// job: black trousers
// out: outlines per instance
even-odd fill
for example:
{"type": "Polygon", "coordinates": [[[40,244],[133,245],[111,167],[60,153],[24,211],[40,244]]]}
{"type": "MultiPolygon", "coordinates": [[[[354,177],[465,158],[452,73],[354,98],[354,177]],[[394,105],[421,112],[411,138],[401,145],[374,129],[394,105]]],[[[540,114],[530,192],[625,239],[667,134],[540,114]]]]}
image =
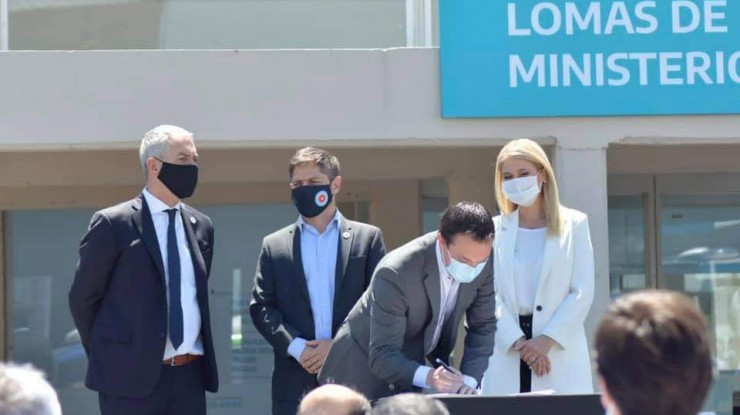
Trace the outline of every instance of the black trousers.
{"type": "Polygon", "coordinates": [[[101,415],[206,415],[204,371],[204,359],[202,358],[190,363],[179,366],[167,366],[163,365],[160,377],[153,392],[149,396],[142,398],[125,398],[103,393],[99,393],[101,415]]]}
{"type": "MultiPolygon", "coordinates": [[[[527,363],[520,359],[520,392],[531,392],[531,386],[532,372],[527,363]]],[[[526,340],[532,339],[532,323],[533,319],[532,315],[524,316],[520,314],[519,321],[520,327],[525,335],[526,340]]]]}

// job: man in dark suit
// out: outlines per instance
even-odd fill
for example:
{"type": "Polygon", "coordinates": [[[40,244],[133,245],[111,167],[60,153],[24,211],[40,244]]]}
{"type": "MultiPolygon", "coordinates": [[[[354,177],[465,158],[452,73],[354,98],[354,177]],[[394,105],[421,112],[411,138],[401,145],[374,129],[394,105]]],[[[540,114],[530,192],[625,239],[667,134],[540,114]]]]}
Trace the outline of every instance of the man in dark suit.
{"type": "Polygon", "coordinates": [[[198,176],[198,157],[192,134],[178,127],[164,125],[149,131],[141,142],[140,157],[147,179],[146,189],[136,199],[96,212],[80,245],[80,256],[74,281],[69,294],[70,308],[88,358],[87,387],[98,392],[102,415],[156,415],[169,414],[202,415],[206,413],[205,391],[217,392],[218,378],[211,331],[207,286],[213,253],[213,226],[209,218],[181,201],[194,193],[198,176]]]}
{"type": "Polygon", "coordinates": [[[493,350],[496,325],[493,277],[491,256],[494,227],[490,213],[479,203],[461,202],[445,211],[441,219],[439,230],[420,237],[389,253],[378,267],[368,289],[352,310],[337,334],[319,377],[320,383],[338,383],[354,388],[373,401],[387,396],[429,388],[445,393],[475,394],[493,350]],[[438,359],[448,364],[463,316],[467,316],[465,346],[460,371],[439,365],[435,370],[425,364],[426,359],[436,367],[438,359]]]}
{"type": "Polygon", "coordinates": [[[301,398],[318,385],[316,375],[322,366],[334,335],[349,311],[367,287],[376,266],[386,252],[381,231],[373,226],[348,220],[339,213],[334,199],[341,189],[340,165],[336,157],[323,150],[308,147],[298,150],[290,161],[289,172],[293,201],[300,214],[298,221],[266,237],[263,242],[256,273],[250,311],[254,325],[274,348],[274,367],[272,383],[272,412],[276,415],[295,415],[301,398]]]}

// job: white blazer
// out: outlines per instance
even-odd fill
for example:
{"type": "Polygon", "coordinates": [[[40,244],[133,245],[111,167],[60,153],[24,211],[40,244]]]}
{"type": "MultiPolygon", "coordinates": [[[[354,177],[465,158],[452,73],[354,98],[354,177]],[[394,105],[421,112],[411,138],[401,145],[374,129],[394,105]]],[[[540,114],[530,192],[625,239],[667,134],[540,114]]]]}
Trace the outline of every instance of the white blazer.
{"type": "MultiPolygon", "coordinates": [[[[553,389],[558,394],[593,393],[590,357],[584,326],[594,295],[594,259],[587,217],[584,213],[563,207],[560,211],[564,226],[561,237],[547,237],[539,283],[535,298],[535,308],[533,316],[533,336],[546,335],[556,342],[548,354],[551,364],[551,373],[541,378],[532,373],[532,391],[553,389]]],[[[520,354],[511,349],[515,341],[524,335],[519,325],[517,298],[515,290],[513,262],[520,214],[516,211],[509,214],[495,217],[494,269],[497,327],[494,350],[482,382],[482,393],[489,395],[507,395],[519,392],[520,354]]]]}

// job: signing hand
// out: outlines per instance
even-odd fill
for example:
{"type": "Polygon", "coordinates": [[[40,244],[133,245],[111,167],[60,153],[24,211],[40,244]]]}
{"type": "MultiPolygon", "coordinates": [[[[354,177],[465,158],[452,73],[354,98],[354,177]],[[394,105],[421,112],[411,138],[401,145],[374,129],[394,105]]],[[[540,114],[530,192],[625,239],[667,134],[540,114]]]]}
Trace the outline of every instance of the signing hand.
{"type": "Polygon", "coordinates": [[[326,358],[332,342],[331,340],[314,340],[306,342],[306,347],[301,355],[300,363],[307,372],[311,374],[315,374],[319,372],[326,358]]]}
{"type": "Polygon", "coordinates": [[[458,373],[453,373],[447,370],[441,365],[434,370],[429,372],[427,379],[427,384],[439,392],[444,393],[457,393],[464,385],[463,381],[464,379],[462,374],[458,373]]]}
{"type": "Polygon", "coordinates": [[[456,393],[460,394],[465,395],[477,395],[479,391],[464,384],[461,386],[460,390],[456,393]]]}

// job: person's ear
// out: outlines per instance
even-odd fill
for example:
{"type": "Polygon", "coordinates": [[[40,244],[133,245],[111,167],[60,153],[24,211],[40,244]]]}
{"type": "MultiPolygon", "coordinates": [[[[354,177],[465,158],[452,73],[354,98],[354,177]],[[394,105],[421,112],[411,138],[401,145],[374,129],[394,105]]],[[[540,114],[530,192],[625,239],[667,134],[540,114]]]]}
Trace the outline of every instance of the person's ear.
{"type": "Polygon", "coordinates": [[[342,179],[341,175],[334,178],[334,179],[331,183],[331,187],[332,193],[335,197],[341,191],[342,179]]]}
{"type": "Polygon", "coordinates": [[[155,175],[152,177],[156,177],[158,175],[161,168],[161,162],[160,162],[156,159],[152,157],[151,157],[146,162],[147,166],[147,170],[149,175],[155,175]]]}
{"type": "Polygon", "coordinates": [[[610,414],[617,413],[613,411],[616,407],[615,403],[608,390],[606,383],[602,377],[598,376],[599,389],[601,390],[600,398],[602,405],[610,414]]]}

